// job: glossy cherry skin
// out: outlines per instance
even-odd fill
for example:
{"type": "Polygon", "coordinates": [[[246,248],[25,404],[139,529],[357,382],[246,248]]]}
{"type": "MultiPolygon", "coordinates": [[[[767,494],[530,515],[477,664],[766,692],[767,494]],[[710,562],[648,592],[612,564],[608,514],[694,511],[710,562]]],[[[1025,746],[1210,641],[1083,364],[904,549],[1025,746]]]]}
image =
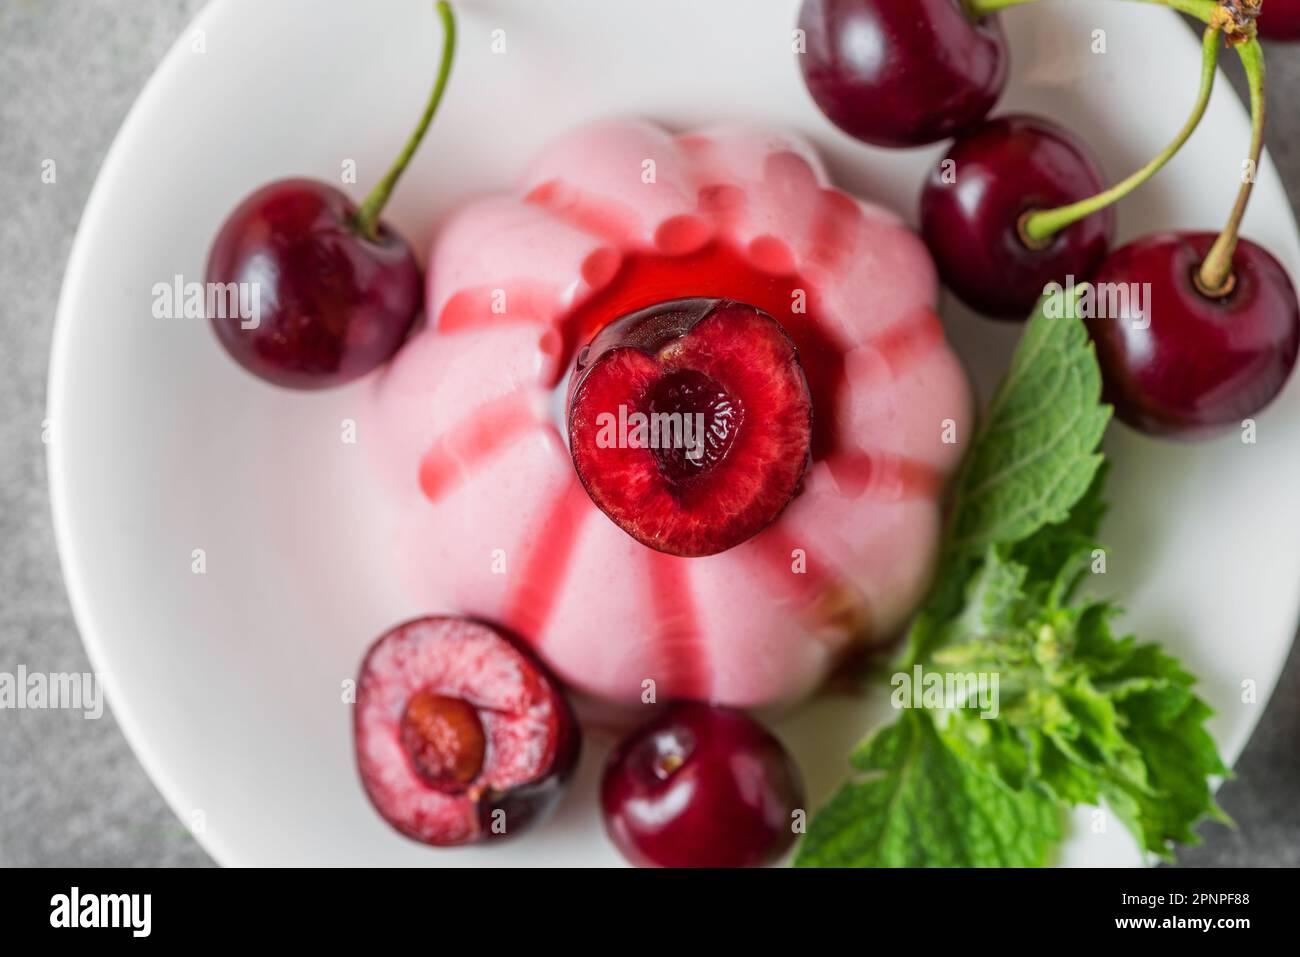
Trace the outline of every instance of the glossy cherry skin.
{"type": "Polygon", "coordinates": [[[1094,286],[1108,294],[1124,283],[1149,284],[1142,309],[1102,308],[1088,323],[1103,375],[1105,399],[1115,406],[1117,416],[1131,427],[1152,435],[1193,439],[1240,427],[1243,420],[1261,411],[1281,390],[1294,367],[1300,347],[1300,313],[1296,293],[1283,267],[1263,248],[1242,238],[1233,259],[1232,292],[1218,299],[1204,295],[1195,284],[1196,271],[1215,240],[1215,233],[1153,234],[1114,251],[1093,276],[1094,286]]]}
{"type": "Polygon", "coordinates": [[[670,704],[661,714],[631,733],[611,755],[602,780],[601,797],[606,832],[626,858],[638,866],[685,867],[734,867],[761,866],[777,860],[794,842],[794,812],[804,807],[804,793],[796,767],[778,740],[744,712],[696,703],[670,704]]]}
{"type": "Polygon", "coordinates": [[[976,124],[988,114],[1003,91],[1008,77],[1007,43],[995,15],[973,22],[954,0],[806,0],[797,21],[806,39],[806,50],[797,56],[808,90],[821,111],[839,128],[863,142],[889,147],[917,146],[944,140],[976,124]]]}
{"type": "Polygon", "coordinates": [[[1300,41],[1300,0],[1266,0],[1256,24],[1260,36],[1271,40],[1292,41],[1300,41]]]}
{"type": "Polygon", "coordinates": [[[291,179],[269,183],[246,198],[223,223],[210,250],[206,277],[209,283],[257,283],[260,312],[256,324],[236,318],[209,317],[220,343],[241,366],[268,382],[295,389],[318,389],[344,384],[374,369],[395,353],[421,309],[422,283],[419,267],[409,247],[399,236],[381,224],[374,242],[358,233],[351,224],[357,209],[344,193],[327,184],[305,179],[291,179]]]}
{"type": "Polygon", "coordinates": [[[1050,282],[1064,282],[1069,275],[1083,282],[1107,253],[1114,228],[1114,210],[1108,207],[1056,233],[1041,247],[1031,247],[1020,235],[1021,216],[1032,210],[1055,208],[1090,197],[1103,189],[1101,173],[1082,145],[1069,132],[1042,118],[1016,115],[991,120],[956,141],[943,161],[933,170],[922,191],[920,213],[922,233],[944,282],[963,302],[984,315],[1002,319],[1026,319],[1050,282]]]}

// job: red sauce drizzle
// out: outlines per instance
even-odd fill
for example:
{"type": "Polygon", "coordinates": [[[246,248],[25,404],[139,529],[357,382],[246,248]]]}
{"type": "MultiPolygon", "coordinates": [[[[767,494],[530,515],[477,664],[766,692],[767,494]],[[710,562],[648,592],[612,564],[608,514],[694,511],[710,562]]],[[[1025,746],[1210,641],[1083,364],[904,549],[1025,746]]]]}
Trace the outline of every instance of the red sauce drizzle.
{"type": "Polygon", "coordinates": [[[526,433],[537,421],[525,393],[516,391],[482,405],[442,435],[420,462],[418,478],[421,489],[430,502],[436,502],[457,486],[474,467],[492,458],[526,433]]]}
{"type": "Polygon", "coordinates": [[[656,679],[660,692],[668,698],[707,698],[712,688],[712,671],[707,647],[701,636],[686,564],[690,560],[646,549],[648,600],[654,610],[655,632],[655,646],[658,659],[656,679]]]}
{"type": "MultiPolygon", "coordinates": [[[[729,242],[713,241],[692,254],[670,257],[644,252],[628,253],[613,280],[597,291],[561,319],[562,355],[571,356],[607,323],[626,314],[668,300],[695,297],[728,298],[761,308],[783,325],[795,343],[808,380],[816,415],[813,442],[813,458],[822,458],[838,446],[837,427],[829,418],[844,385],[844,349],[818,317],[816,292],[796,275],[771,275],[755,270],[729,242]]],[[[571,371],[567,363],[561,367],[561,378],[571,371]]]]}
{"type": "Polygon", "coordinates": [[[553,498],[544,520],[538,527],[532,547],[524,560],[524,566],[510,575],[514,584],[506,600],[503,619],[506,626],[535,646],[544,631],[552,613],[558,596],[567,579],[574,548],[586,518],[596,510],[585,490],[575,478],[553,498]]]}
{"type": "MultiPolygon", "coordinates": [[[[642,250],[608,256],[598,288],[558,320],[554,320],[554,291],[536,286],[517,289],[503,282],[515,320],[554,321],[559,334],[553,386],[570,373],[575,352],[611,320],[665,300],[695,297],[728,298],[765,310],[784,326],[797,347],[815,406],[813,460],[828,459],[833,474],[850,495],[877,484],[902,497],[936,494],[941,477],[929,466],[899,457],[861,452],[844,441],[835,414],[845,382],[844,346],[820,317],[816,291],[785,265],[793,258],[778,240],[760,236],[747,258],[728,241],[714,240],[679,256],[642,250]]],[[[534,643],[545,629],[568,577],[576,539],[594,507],[576,477],[550,504],[538,536],[506,602],[503,623],[534,643]]],[[[683,559],[645,550],[649,598],[655,608],[661,686],[673,697],[708,697],[713,675],[683,559]]],[[[431,501],[445,494],[473,467],[508,445],[536,421],[519,392],[484,407],[446,434],[421,462],[420,484],[431,501]]],[[[762,574],[795,604],[806,606],[814,624],[823,626],[862,614],[862,595],[814,556],[809,555],[806,574],[791,571],[793,539],[771,527],[748,546],[762,574]]],[[[631,210],[597,202],[558,182],[547,182],[526,197],[587,232],[612,240],[626,249],[637,225],[631,210]]],[[[840,264],[860,212],[851,198],[826,188],[815,195],[811,257],[828,267],[840,264]]],[[[942,341],[942,332],[932,312],[927,311],[884,333],[873,343],[895,371],[942,341]]],[[[489,290],[468,290],[449,301],[439,321],[447,333],[509,320],[486,309],[489,290]]],[[[724,231],[746,202],[743,191],[724,183],[702,187],[699,208],[724,231]]]]}

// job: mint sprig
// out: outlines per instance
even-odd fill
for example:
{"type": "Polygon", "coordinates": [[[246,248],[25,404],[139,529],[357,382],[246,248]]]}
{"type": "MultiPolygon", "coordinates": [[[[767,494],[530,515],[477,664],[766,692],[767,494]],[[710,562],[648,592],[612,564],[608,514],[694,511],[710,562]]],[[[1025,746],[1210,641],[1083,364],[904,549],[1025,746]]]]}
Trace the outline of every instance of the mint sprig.
{"type": "Polygon", "coordinates": [[[993,861],[1010,866],[1040,866],[1061,836],[1061,823],[1055,800],[1041,788],[1012,789],[950,748],[937,733],[934,723],[921,712],[908,711],[896,722],[866,740],[853,755],[852,766],[869,777],[844,785],[818,814],[800,848],[798,866],[980,866],[993,861]]]}
{"type": "Polygon", "coordinates": [[[1100,402],[1101,379],[1093,348],[1080,320],[1047,318],[1041,303],[1024,332],[1005,377],[990,402],[982,427],[965,459],[952,494],[948,544],[951,553],[981,553],[989,545],[1021,541],[1045,525],[1062,522],[1089,487],[1104,458],[1098,448],[1112,410],[1100,402]]]}
{"type": "Polygon", "coordinates": [[[1106,803],[1149,852],[1168,856],[1173,843],[1196,843],[1195,824],[1206,816],[1227,820],[1214,803],[1207,779],[1227,772],[1204,725],[1212,711],[1192,690],[1195,679],[1159,647],[1112,634],[1115,606],[1077,594],[1097,555],[1106,468],[1098,446],[1111,412],[1100,400],[1100,375],[1086,331],[1077,319],[1048,318],[1039,304],[956,480],[940,570],[932,593],[913,623],[900,667],[928,672],[997,674],[999,680],[998,715],[981,717],[981,707],[963,702],[903,711],[897,721],[867,737],[850,759],[855,774],[813,818],[794,863],[800,866],[1036,866],[1048,863],[1063,834],[1064,811],[1071,805],[1106,803]]]}

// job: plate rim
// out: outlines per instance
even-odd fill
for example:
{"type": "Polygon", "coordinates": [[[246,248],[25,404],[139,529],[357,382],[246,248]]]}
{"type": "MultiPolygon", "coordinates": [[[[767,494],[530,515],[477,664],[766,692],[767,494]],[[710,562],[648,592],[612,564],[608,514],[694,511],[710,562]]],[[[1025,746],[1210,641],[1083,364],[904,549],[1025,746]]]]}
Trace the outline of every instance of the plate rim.
{"type": "MultiPolygon", "coordinates": [[[[91,614],[86,570],[74,558],[62,444],[58,438],[67,390],[65,375],[74,319],[71,305],[89,254],[94,226],[101,219],[109,185],[137,127],[143,122],[151,102],[164,88],[168,75],[182,68],[183,58],[179,55],[192,32],[214,19],[226,0],[210,0],[180,31],[138,92],[103,158],[79,218],[64,270],[55,312],[46,380],[46,412],[52,437],[46,448],[47,482],[58,563],[77,631],[92,668],[101,682],[111,713],[132,753],[173,814],[183,823],[181,784],[173,778],[155,752],[135,711],[119,704],[108,651],[91,614]]],[[[215,831],[187,827],[187,831],[216,864],[224,866],[239,855],[215,837],[215,831]]]]}
{"type": "MultiPolygon", "coordinates": [[[[109,648],[91,612],[91,573],[76,556],[63,447],[59,437],[69,390],[66,374],[75,318],[72,307],[91,252],[92,234],[99,232],[110,184],[119,178],[124,155],[138,137],[137,130],[174,74],[183,69],[189,36],[222,17],[235,0],[209,0],[180,31],[136,95],[101,162],[79,218],[62,277],[54,318],[46,380],[46,414],[53,437],[46,448],[47,483],[58,562],[75,626],[92,668],[102,681],[115,720],[132,753],[173,814],[184,823],[183,784],[175,778],[157,752],[138,712],[113,693],[115,683],[109,648]]],[[[1245,734],[1228,764],[1233,768],[1257,730],[1258,724],[1273,697],[1300,630],[1300,585],[1297,581],[1290,597],[1291,637],[1285,644],[1261,706],[1247,719],[1245,734]]],[[[186,829],[218,866],[237,866],[242,853],[220,835],[221,829],[186,829]]],[[[1295,209],[1288,201],[1283,206],[1292,234],[1300,242],[1295,209]]],[[[1260,166],[1267,164],[1286,192],[1267,146],[1260,166]]],[[[1243,116],[1246,108],[1233,90],[1231,109],[1243,116]]],[[[1166,10],[1169,17],[1180,19],[1173,10],[1166,10]]],[[[1195,43],[1190,30],[1185,42],[1195,43]]],[[[1223,782],[1215,780],[1214,791],[1223,782]]]]}

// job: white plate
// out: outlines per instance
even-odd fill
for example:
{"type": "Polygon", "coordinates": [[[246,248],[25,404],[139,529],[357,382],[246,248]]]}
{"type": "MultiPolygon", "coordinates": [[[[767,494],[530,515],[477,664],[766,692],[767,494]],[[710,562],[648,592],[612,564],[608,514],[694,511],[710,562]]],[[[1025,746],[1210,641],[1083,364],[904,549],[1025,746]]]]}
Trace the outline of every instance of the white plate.
{"type": "MultiPolygon", "coordinates": [[[[364,646],[386,627],[421,611],[398,592],[385,553],[363,445],[341,442],[340,421],[360,416],[359,388],[315,396],[265,388],[232,365],[203,321],[152,319],[152,285],[177,275],[201,280],[208,245],[223,216],[254,186],[294,173],[336,182],[345,159],[358,162],[360,189],[374,180],[405,138],[426,94],[441,40],[427,0],[225,0],[211,4],[167,56],[122,127],[87,206],[63,285],[50,374],[51,484],[59,546],[76,619],[128,739],[168,801],[222,864],[613,864],[619,859],[602,836],[593,789],[607,742],[590,739],[571,795],[548,826],[507,846],[438,852],[399,838],[371,810],[358,786],[341,683],[353,675],[364,646]],[[192,573],[193,550],[204,549],[207,574],[192,573]]],[[[509,183],[534,148],[572,124],[609,113],[639,113],[677,127],[735,117],[802,130],[822,148],[840,185],[913,215],[920,182],[941,149],[889,153],[858,146],[829,127],[806,98],[789,44],[797,0],[565,0],[460,2],[462,42],[448,98],[387,216],[422,252],[450,205],[509,183]],[[506,53],[491,52],[492,30],[504,30],[506,53]]],[[[1126,624],[1184,657],[1219,713],[1212,727],[1229,760],[1239,754],[1270,694],[1295,630],[1300,573],[1300,378],[1261,420],[1255,446],[1232,437],[1194,447],[1150,442],[1115,427],[1107,443],[1115,458],[1109,587],[1130,609],[1126,624]]],[[[1172,13],[1128,4],[1050,4],[1007,12],[1015,72],[1003,106],[1055,116],[1089,141],[1113,180],[1153,155],[1181,124],[1195,91],[1200,45],[1172,13]],[[1096,29],[1106,30],[1107,54],[1090,52],[1096,29]]],[[[1122,238],[1164,227],[1219,227],[1249,138],[1245,113],[1222,81],[1198,136],[1157,181],[1121,208],[1122,238]]],[[[819,803],[843,775],[848,748],[885,708],[882,694],[871,703],[826,699],[779,724],[819,803]]],[[[1246,229],[1300,276],[1296,227],[1273,166],[1264,163],[1246,229]]],[[[983,392],[1003,369],[1017,329],[976,320],[948,302],[944,315],[983,392]]],[[[1137,863],[1135,846],[1114,820],[1101,834],[1077,827],[1064,863],[1137,863]]]]}

